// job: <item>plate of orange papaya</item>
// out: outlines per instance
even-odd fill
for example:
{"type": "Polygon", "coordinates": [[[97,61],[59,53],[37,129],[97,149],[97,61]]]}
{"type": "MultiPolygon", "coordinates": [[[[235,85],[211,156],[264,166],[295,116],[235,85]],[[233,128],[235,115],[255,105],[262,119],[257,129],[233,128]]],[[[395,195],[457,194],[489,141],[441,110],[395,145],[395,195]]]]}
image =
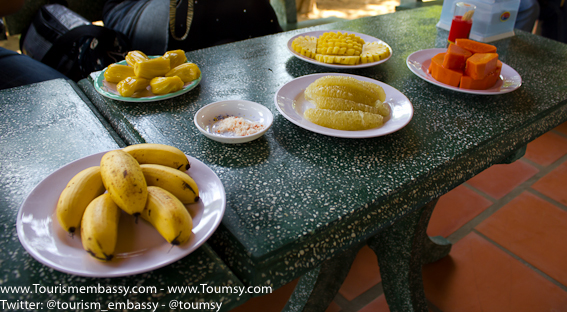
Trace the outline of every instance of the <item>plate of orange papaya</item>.
{"type": "Polygon", "coordinates": [[[451,43],[447,48],[434,48],[417,51],[408,56],[406,63],[410,70],[419,77],[432,84],[448,89],[464,93],[487,95],[494,95],[508,93],[518,89],[522,83],[521,77],[513,68],[498,59],[497,48],[493,45],[468,39],[457,39],[455,43],[451,43]]]}

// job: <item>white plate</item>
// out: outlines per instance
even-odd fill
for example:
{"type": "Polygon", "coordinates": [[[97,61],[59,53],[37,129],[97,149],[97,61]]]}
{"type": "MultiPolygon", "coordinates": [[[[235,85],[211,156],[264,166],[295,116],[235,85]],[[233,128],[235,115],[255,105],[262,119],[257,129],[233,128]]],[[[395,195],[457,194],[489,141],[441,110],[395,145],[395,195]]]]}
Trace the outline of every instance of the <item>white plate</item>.
{"type": "Polygon", "coordinates": [[[520,76],[513,68],[502,62],[501,79],[491,88],[483,90],[475,90],[458,88],[440,82],[434,79],[428,71],[431,60],[436,54],[446,52],[448,49],[440,48],[434,48],[417,51],[408,56],[407,61],[407,65],[414,74],[428,82],[444,88],[464,93],[486,95],[496,95],[511,92],[519,88],[522,84],[522,80],[520,76]]]}
{"type": "MultiPolygon", "coordinates": [[[[196,87],[200,82],[202,78],[202,74],[198,79],[185,83],[183,88],[178,91],[163,95],[156,95],[151,92],[149,86],[146,90],[137,92],[135,97],[124,97],[120,96],[116,88],[116,83],[107,82],[104,77],[104,73],[108,68],[104,68],[98,75],[94,82],[95,90],[105,97],[120,101],[131,102],[151,102],[168,99],[184,94],[196,87]]],[[[127,64],[125,60],[118,62],[118,64],[125,65],[127,64]]],[[[149,56],[149,58],[155,58],[161,56],[149,56]]]]}
{"type": "Polygon", "coordinates": [[[297,57],[307,62],[314,64],[332,68],[362,68],[374,66],[386,62],[392,55],[392,49],[388,44],[381,40],[371,36],[363,34],[350,31],[336,30],[326,30],[322,31],[315,31],[307,32],[294,36],[288,41],[287,46],[288,50],[297,57]],[[313,36],[317,38],[325,32],[339,32],[351,34],[358,36],[366,42],[372,42],[376,41],[381,43],[387,46],[391,54],[386,58],[376,62],[368,63],[363,63],[355,65],[328,64],[327,64],[305,56],[300,54],[293,50],[292,43],[294,39],[300,36],[313,36]]]}
{"type": "Polygon", "coordinates": [[[276,93],[274,98],[277,109],[284,117],[293,123],[303,128],[317,133],[335,137],[348,138],[368,138],[386,135],[394,132],[402,128],[408,124],[413,116],[413,107],[408,98],[396,89],[382,82],[366,77],[354,75],[334,73],[323,73],[303,76],[295,79],[282,86],[276,93]],[[371,82],[380,86],[384,89],[386,96],[385,102],[388,106],[391,114],[385,119],[385,123],[380,127],[366,130],[354,131],[337,130],[320,126],[313,123],[304,118],[304,112],[309,108],[315,108],[315,105],[305,99],[304,92],[308,85],[317,79],[329,75],[335,75],[350,76],[360,80],[371,82]]]}
{"type": "Polygon", "coordinates": [[[262,136],[270,127],[273,121],[273,116],[269,109],[262,105],[257,103],[245,100],[227,100],[209,104],[201,108],[195,115],[194,122],[199,131],[207,137],[218,142],[235,144],[248,142],[256,139],[262,136]],[[261,124],[265,127],[259,132],[245,136],[236,136],[229,133],[217,133],[214,131],[216,123],[223,119],[231,116],[240,117],[246,120],[261,124]]]}
{"type": "Polygon", "coordinates": [[[26,250],[38,261],[61,272],[89,277],[115,277],[133,275],[153,270],[170,264],[188,255],[204,243],[216,229],[222,220],[226,205],[226,197],[223,185],[215,173],[203,163],[188,155],[191,167],[187,172],[194,178],[198,185],[200,193],[200,199],[198,203],[186,205],[192,215],[194,224],[193,233],[189,241],[181,246],[173,246],[165,241],[149,223],[140,218],[136,224],[133,217],[125,213],[121,216],[118,242],[114,259],[108,262],[102,262],[93,258],[82,247],[80,233],[72,237],[59,225],[55,212],[59,195],[71,178],[80,171],[91,166],[99,165],[104,152],[89,156],[70,163],[46,177],[28,196],[20,208],[17,218],[17,230],[20,241],[26,250]]]}

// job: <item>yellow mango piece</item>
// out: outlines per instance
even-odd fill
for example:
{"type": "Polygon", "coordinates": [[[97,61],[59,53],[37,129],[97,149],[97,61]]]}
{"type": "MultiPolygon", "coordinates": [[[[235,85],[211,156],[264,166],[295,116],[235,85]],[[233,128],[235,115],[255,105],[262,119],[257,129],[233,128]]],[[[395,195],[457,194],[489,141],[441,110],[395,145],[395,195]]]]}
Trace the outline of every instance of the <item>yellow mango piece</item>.
{"type": "Polygon", "coordinates": [[[165,76],[167,77],[178,76],[184,83],[189,82],[195,80],[199,78],[201,74],[201,72],[199,68],[196,64],[192,63],[184,63],[182,64],[177,66],[169,71],[165,76]]]}
{"type": "Polygon", "coordinates": [[[164,58],[168,58],[170,61],[170,68],[174,68],[186,62],[187,60],[185,53],[185,51],[184,51],[180,49],[176,50],[168,51],[163,55],[164,58]]]}
{"type": "Polygon", "coordinates": [[[135,92],[146,89],[150,82],[148,79],[137,77],[128,77],[118,83],[116,87],[120,95],[124,97],[131,97],[135,92]]]}
{"type": "Polygon", "coordinates": [[[173,76],[171,77],[156,77],[150,80],[150,84],[152,92],[157,95],[163,95],[181,90],[184,86],[184,82],[177,76],[173,76]]]}
{"type": "Polygon", "coordinates": [[[134,67],[134,66],[137,62],[144,61],[149,59],[147,56],[147,55],[140,51],[136,50],[132,51],[129,51],[125,58],[125,59],[128,65],[134,67]]]}
{"type": "Polygon", "coordinates": [[[125,65],[123,65],[115,63],[108,66],[104,73],[104,76],[106,81],[112,83],[117,83],[123,80],[128,77],[132,77],[135,76],[134,69],[135,68],[125,65]]]}
{"type": "Polygon", "coordinates": [[[159,58],[155,58],[143,61],[137,62],[134,66],[134,71],[136,76],[148,79],[152,79],[152,78],[161,76],[165,76],[166,73],[170,71],[170,59],[162,57],[157,57],[159,58]]]}

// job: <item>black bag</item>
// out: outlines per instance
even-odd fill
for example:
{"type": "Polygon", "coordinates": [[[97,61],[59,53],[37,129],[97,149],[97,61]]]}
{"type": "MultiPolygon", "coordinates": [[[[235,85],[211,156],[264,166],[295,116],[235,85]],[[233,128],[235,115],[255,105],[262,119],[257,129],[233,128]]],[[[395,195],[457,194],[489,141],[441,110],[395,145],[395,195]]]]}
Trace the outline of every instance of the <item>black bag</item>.
{"type": "Polygon", "coordinates": [[[107,27],[93,25],[86,19],[61,4],[49,4],[41,7],[37,13],[28,29],[20,38],[20,46],[22,53],[46,64],[62,73],[72,80],[77,81],[86,77],[92,72],[100,70],[113,63],[123,60],[129,49],[129,44],[126,36],[107,27]]]}

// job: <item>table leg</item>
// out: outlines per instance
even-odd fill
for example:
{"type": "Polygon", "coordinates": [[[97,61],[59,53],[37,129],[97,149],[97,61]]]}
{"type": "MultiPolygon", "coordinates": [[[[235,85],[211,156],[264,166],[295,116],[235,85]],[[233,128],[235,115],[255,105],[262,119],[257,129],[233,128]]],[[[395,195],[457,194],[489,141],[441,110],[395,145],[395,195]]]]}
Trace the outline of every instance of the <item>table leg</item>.
{"type": "Polygon", "coordinates": [[[449,253],[451,245],[448,241],[441,237],[429,238],[426,233],[428,222],[437,200],[434,200],[399,220],[390,227],[368,240],[368,245],[377,255],[382,281],[382,286],[391,312],[401,311],[405,312],[418,311],[428,311],[422,280],[422,264],[438,260],[449,253]]]}
{"type": "Polygon", "coordinates": [[[337,294],[339,289],[343,283],[359,250],[365,244],[361,244],[345,251],[341,254],[323,262],[320,266],[310,271],[301,277],[294,291],[282,312],[324,312],[330,304],[337,294]]]}

